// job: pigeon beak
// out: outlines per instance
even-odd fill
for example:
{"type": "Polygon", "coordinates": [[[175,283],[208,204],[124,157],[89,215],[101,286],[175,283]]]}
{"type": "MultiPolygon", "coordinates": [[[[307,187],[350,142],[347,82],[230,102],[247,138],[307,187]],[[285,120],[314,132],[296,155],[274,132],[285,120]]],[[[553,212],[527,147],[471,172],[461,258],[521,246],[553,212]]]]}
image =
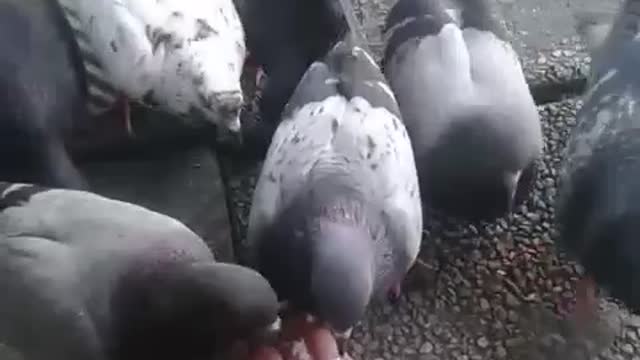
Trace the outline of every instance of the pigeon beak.
{"type": "Polygon", "coordinates": [[[282,322],[280,317],[277,317],[275,321],[268,326],[262,331],[262,335],[265,340],[270,343],[277,341],[278,338],[280,334],[282,327],[282,322]]]}
{"type": "Polygon", "coordinates": [[[334,330],[332,330],[332,331],[334,335],[338,349],[339,354],[342,358],[346,352],[346,348],[350,339],[350,337],[352,332],[352,328],[350,328],[345,331],[341,332],[334,330]]]}

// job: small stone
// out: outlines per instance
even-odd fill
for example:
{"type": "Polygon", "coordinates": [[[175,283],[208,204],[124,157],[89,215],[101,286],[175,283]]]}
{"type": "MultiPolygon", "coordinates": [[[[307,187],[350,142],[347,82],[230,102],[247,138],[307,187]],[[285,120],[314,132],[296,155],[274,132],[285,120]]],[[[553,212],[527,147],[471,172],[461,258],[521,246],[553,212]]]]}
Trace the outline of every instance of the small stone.
{"type": "Polygon", "coordinates": [[[507,313],[505,309],[501,306],[497,306],[494,310],[494,315],[497,320],[501,321],[505,321],[507,318],[507,313]]]}
{"type": "Polygon", "coordinates": [[[481,298],[479,302],[480,309],[483,311],[488,311],[490,308],[490,304],[488,300],[484,298],[481,298]]]}
{"type": "Polygon", "coordinates": [[[476,343],[480,348],[484,349],[488,347],[489,346],[489,342],[487,338],[483,336],[479,338],[478,338],[476,342],[476,343]]]}
{"type": "Polygon", "coordinates": [[[510,348],[514,348],[520,346],[521,346],[526,343],[526,339],[519,337],[515,337],[517,338],[511,338],[506,340],[505,342],[506,346],[510,348]]]}
{"type": "Polygon", "coordinates": [[[496,347],[496,352],[495,350],[496,356],[497,358],[501,359],[505,359],[507,356],[507,352],[505,348],[501,345],[500,345],[496,347]]]}
{"type": "Polygon", "coordinates": [[[520,305],[520,301],[512,294],[511,293],[507,293],[506,296],[506,304],[511,307],[515,307],[519,305],[520,305]]]}
{"type": "Polygon", "coordinates": [[[432,352],[433,350],[433,345],[431,342],[427,341],[420,347],[419,352],[422,354],[428,354],[432,352]]]}
{"type": "Polygon", "coordinates": [[[632,354],[634,353],[634,349],[632,345],[630,344],[625,344],[621,346],[622,351],[623,351],[628,354],[632,354]]]}
{"type": "Polygon", "coordinates": [[[360,344],[355,342],[352,342],[351,347],[354,353],[360,355],[364,353],[364,350],[363,345],[360,344]]]}

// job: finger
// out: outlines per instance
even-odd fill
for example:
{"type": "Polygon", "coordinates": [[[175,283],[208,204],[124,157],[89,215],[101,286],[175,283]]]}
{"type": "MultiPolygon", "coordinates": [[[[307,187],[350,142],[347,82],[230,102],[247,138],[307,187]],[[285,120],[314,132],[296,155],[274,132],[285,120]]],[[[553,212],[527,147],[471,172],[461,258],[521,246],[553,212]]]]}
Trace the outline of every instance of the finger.
{"type": "Polygon", "coordinates": [[[309,353],[314,360],[334,360],[339,358],[339,354],[337,344],[332,334],[328,329],[321,327],[317,327],[310,330],[305,336],[305,342],[309,353]]]}

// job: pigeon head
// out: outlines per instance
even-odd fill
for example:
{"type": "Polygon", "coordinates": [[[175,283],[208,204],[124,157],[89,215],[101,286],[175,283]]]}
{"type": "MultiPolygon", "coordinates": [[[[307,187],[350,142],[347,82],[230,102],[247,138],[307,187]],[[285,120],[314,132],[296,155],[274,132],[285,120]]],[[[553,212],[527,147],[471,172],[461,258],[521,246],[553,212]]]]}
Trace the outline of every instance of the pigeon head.
{"type": "Polygon", "coordinates": [[[365,229],[353,225],[321,219],[312,233],[311,282],[310,291],[314,314],[329,325],[335,334],[348,336],[351,328],[362,318],[371,298],[373,291],[374,271],[372,241],[371,237],[365,229]]]}
{"type": "Polygon", "coordinates": [[[428,165],[423,181],[422,188],[427,189],[430,198],[436,207],[455,215],[477,220],[490,219],[504,215],[511,211],[519,193],[527,193],[518,188],[531,186],[531,177],[535,174],[534,161],[528,157],[530,153],[527,140],[513,146],[513,142],[518,140],[498,129],[499,122],[481,113],[478,117],[454,122],[429,154],[428,165]]]}
{"type": "Polygon", "coordinates": [[[588,273],[592,274],[596,281],[608,289],[612,297],[620,300],[634,313],[640,313],[640,262],[638,258],[640,251],[640,245],[637,240],[640,229],[638,221],[640,217],[640,206],[636,209],[602,221],[597,227],[593,240],[593,245],[589,246],[589,250],[583,257],[582,262],[588,273]]]}
{"type": "Polygon", "coordinates": [[[151,359],[200,359],[227,352],[235,341],[259,341],[279,331],[278,302],[274,291],[266,280],[255,271],[238,265],[218,263],[196,263],[170,266],[150,272],[140,269],[129,273],[120,280],[111,303],[111,310],[114,320],[109,349],[110,357],[125,360],[146,358],[151,359]]]}
{"type": "Polygon", "coordinates": [[[580,167],[568,180],[572,181],[571,185],[563,188],[560,204],[556,212],[559,226],[561,243],[577,257],[587,272],[602,286],[609,289],[611,296],[624,302],[626,306],[635,312],[640,312],[640,260],[640,244],[637,239],[640,229],[640,190],[637,180],[640,176],[640,149],[639,130],[627,130],[611,137],[595,148],[588,163],[580,167]]]}
{"type": "Polygon", "coordinates": [[[242,69],[246,54],[243,29],[238,15],[231,0],[219,1],[219,9],[206,16],[176,12],[171,20],[185,29],[191,29],[183,33],[160,31],[152,32],[151,41],[155,45],[154,58],[162,67],[151,89],[143,98],[145,102],[181,116],[205,121],[235,132],[240,130],[239,114],[244,101],[240,80],[242,69]]]}

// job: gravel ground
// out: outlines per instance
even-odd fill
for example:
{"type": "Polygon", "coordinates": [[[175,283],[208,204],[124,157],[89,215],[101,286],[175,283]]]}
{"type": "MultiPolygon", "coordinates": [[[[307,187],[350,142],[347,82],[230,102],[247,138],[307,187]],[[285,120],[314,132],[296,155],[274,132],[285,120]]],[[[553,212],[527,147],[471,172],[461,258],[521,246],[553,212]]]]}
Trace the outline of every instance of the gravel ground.
{"type": "MultiPolygon", "coordinates": [[[[576,36],[562,39],[548,46],[552,50],[531,52],[524,50],[523,67],[539,106],[545,138],[545,152],[536,188],[530,198],[513,217],[511,233],[507,231],[506,218],[487,224],[464,223],[437,215],[427,221],[421,257],[431,268],[413,272],[408,279],[404,299],[395,307],[385,304],[374,305],[355,333],[350,353],[356,359],[550,359],[640,359],[640,320],[609,301],[602,300],[599,319],[585,328],[578,328],[570,319],[558,313],[558,304],[570,304],[580,269],[555,250],[552,207],[556,191],[556,174],[566,139],[575,122],[575,112],[580,102],[574,97],[583,89],[589,60],[576,36]]],[[[242,240],[245,234],[252,191],[261,166],[227,158],[222,160],[226,175],[238,254],[242,256],[242,240]]],[[[379,25],[389,7],[384,2],[366,0],[366,7],[360,7],[359,15],[374,52],[379,55],[382,48],[379,25]]]]}
{"type": "MultiPolygon", "coordinates": [[[[634,344],[640,333],[640,320],[629,316],[615,305],[603,301],[601,319],[588,329],[576,329],[571,321],[557,314],[557,304],[570,302],[573,297],[573,286],[579,270],[573,263],[559,257],[553,245],[552,205],[556,190],[556,170],[560,160],[559,152],[574,122],[576,99],[539,106],[546,139],[546,151],[535,192],[514,216],[510,235],[506,230],[506,220],[502,219],[490,224],[471,224],[436,216],[430,220],[425,233],[421,258],[433,269],[411,273],[407,283],[406,296],[396,308],[385,304],[375,305],[354,336],[355,342],[350,352],[357,359],[585,359],[599,353],[602,359],[623,359],[640,353],[634,344]]],[[[232,220],[238,227],[240,238],[244,238],[252,191],[261,165],[226,162],[228,184],[232,198],[232,220]]]]}

